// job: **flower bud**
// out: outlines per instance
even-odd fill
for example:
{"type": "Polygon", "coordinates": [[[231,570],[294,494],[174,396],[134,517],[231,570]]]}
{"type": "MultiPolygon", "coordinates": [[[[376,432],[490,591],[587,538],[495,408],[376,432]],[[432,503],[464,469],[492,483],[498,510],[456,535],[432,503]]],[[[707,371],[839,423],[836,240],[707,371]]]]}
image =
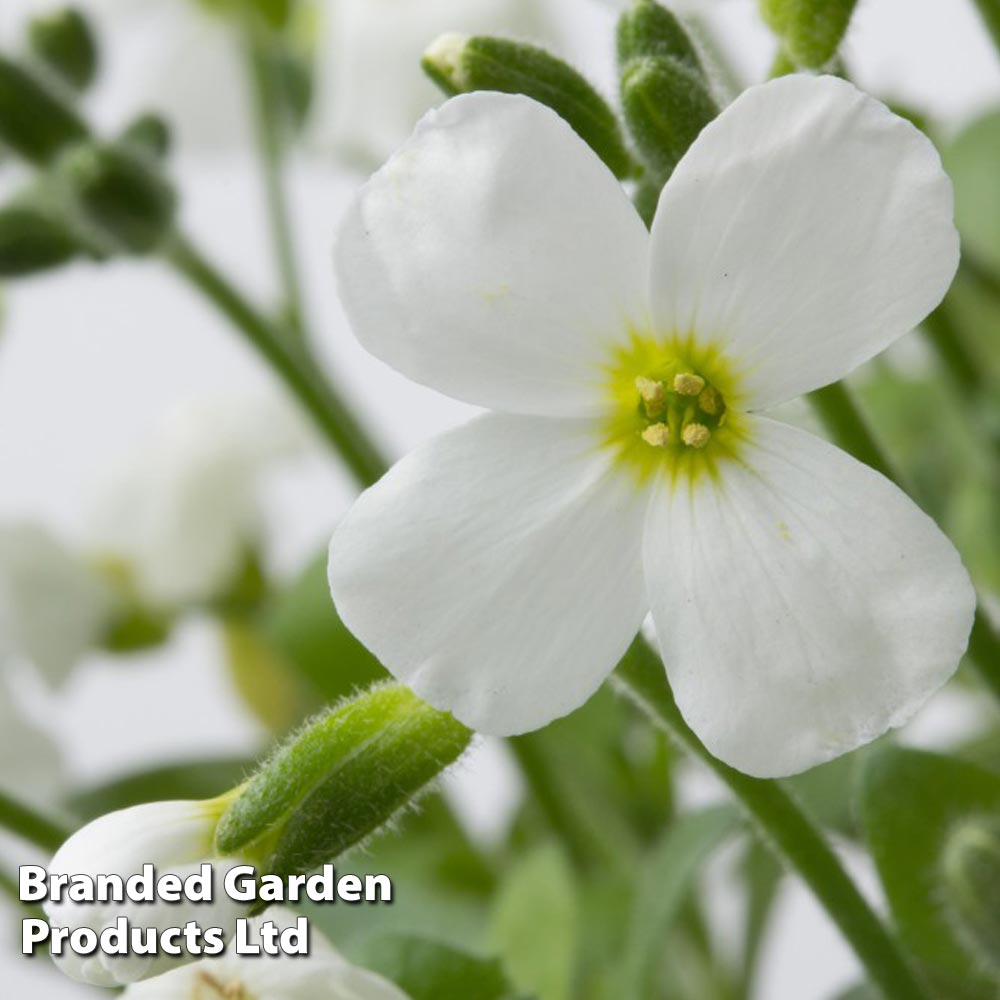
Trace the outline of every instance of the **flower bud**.
{"type": "MultiPolygon", "coordinates": [[[[201,927],[221,927],[227,938],[234,934],[237,919],[245,914],[245,907],[231,900],[220,883],[229,867],[249,862],[242,856],[222,859],[213,853],[213,840],[218,820],[233,793],[220,799],[198,802],[183,801],[150,803],[104,815],[76,832],[58,851],[47,869],[50,875],[118,875],[125,879],[142,873],[144,864],[153,864],[156,878],[171,873],[185,878],[199,873],[202,863],[214,864],[216,875],[210,902],[195,903],[183,897],[179,904],[158,900],[150,902],[76,902],[66,899],[45,901],[43,908],[52,926],[74,928],[87,927],[99,934],[124,917],[132,927],[163,929],[182,926],[193,920],[201,927]]],[[[198,956],[187,951],[187,942],[180,938],[183,955],[109,955],[99,950],[85,957],[67,950],[54,958],[61,971],[77,981],[107,988],[141,981],[192,961],[198,956]]]]}
{"type": "Polygon", "coordinates": [[[86,126],[69,104],[65,102],[55,89],[18,64],[0,54],[0,142],[28,161],[38,164],[48,164],[67,146],[85,139],[87,135],[86,126]]]}
{"type": "Polygon", "coordinates": [[[760,0],[760,7],[763,18],[779,38],[786,53],[798,67],[820,69],[834,57],[850,22],[857,0],[760,0]]]}
{"type": "Polygon", "coordinates": [[[688,62],[670,57],[644,56],[632,59],[623,67],[621,79],[621,100],[626,120],[637,147],[659,186],[663,185],[698,134],[718,114],[718,107],[700,70],[692,68],[688,62]]]}
{"type": "Polygon", "coordinates": [[[965,819],[956,825],[948,837],[941,858],[941,874],[944,889],[943,900],[955,932],[971,953],[996,973],[1000,973],[1000,817],[984,816],[965,819]]]}
{"type": "Polygon", "coordinates": [[[57,73],[69,84],[77,90],[84,90],[93,82],[98,70],[99,59],[97,43],[89,23],[80,10],[73,7],[67,7],[33,18],[28,27],[28,44],[33,55],[57,73]]]}
{"type": "Polygon", "coordinates": [[[670,11],[653,0],[635,0],[630,9],[626,10],[619,19],[616,31],[617,61],[620,69],[624,69],[633,59],[647,57],[668,58],[676,60],[699,72],[703,71],[697,51],[680,22],[670,11]]]}
{"type": "Polygon", "coordinates": [[[282,876],[307,870],[333,859],[372,834],[425,791],[429,783],[460,756],[470,742],[471,732],[449,715],[427,705],[405,687],[389,684],[378,686],[331,710],[294,737],[253,777],[223,817],[216,835],[217,850],[228,855],[249,851],[264,856],[265,870],[282,876]]]}
{"type": "Polygon", "coordinates": [[[15,203],[0,209],[0,278],[22,277],[56,268],[74,258],[83,248],[68,225],[50,211],[32,203],[15,203]]]}
{"type": "Polygon", "coordinates": [[[159,115],[148,113],[140,116],[130,123],[121,135],[121,143],[156,160],[162,160],[169,154],[172,138],[168,124],[159,115]]]}
{"type": "Polygon", "coordinates": [[[105,233],[124,252],[142,254],[152,252],[168,233],[173,223],[176,201],[173,189],[154,165],[126,145],[120,143],[115,145],[88,144],[72,151],[60,167],[79,208],[88,221],[105,233]]]}
{"type": "Polygon", "coordinates": [[[632,172],[633,166],[617,118],[608,104],[587,80],[572,67],[539,47],[496,37],[447,34],[437,39],[426,52],[422,61],[425,71],[448,96],[482,90],[524,95],[548,106],[558,113],[601,158],[617,177],[624,178],[632,172]]]}

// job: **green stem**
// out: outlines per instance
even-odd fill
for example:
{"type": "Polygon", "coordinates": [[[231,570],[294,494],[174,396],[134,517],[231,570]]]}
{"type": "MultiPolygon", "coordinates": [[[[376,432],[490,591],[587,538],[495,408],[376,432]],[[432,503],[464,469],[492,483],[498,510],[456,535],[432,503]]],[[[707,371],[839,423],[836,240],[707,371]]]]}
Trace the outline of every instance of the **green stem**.
{"type": "Polygon", "coordinates": [[[183,236],[177,234],[165,244],[162,252],[166,260],[221,313],[229,319],[276,372],[310,415],[327,440],[340,455],[361,486],[369,486],[386,472],[387,464],[379,449],[350,411],[335,388],[328,384],[283,337],[281,329],[267,319],[183,236]]]}
{"type": "MultiPolygon", "coordinates": [[[[846,387],[841,383],[835,383],[812,393],[808,398],[834,441],[847,452],[884,475],[905,490],[907,486],[882,449],[846,387]]],[[[1000,700],[1000,641],[981,605],[977,610],[969,647],[971,661],[990,691],[1000,700]]]]}
{"type": "Polygon", "coordinates": [[[0,827],[46,852],[52,854],[69,838],[70,832],[54,820],[42,815],[29,806],[12,798],[0,790],[0,827]]]}
{"type": "Polygon", "coordinates": [[[614,674],[617,686],[689,753],[703,762],[724,782],[756,826],[764,840],[788,866],[804,880],[851,945],[872,980],[882,991],[887,1000],[930,1000],[903,953],[845,871],[829,844],[780,782],[752,778],[729,767],[711,755],[683,719],[666,680],[663,664],[642,638],[638,638],[614,674]]]}
{"type": "Polygon", "coordinates": [[[289,330],[300,341],[305,338],[303,300],[284,181],[285,168],[284,157],[285,148],[280,121],[276,112],[278,105],[275,91],[273,67],[269,59],[266,42],[252,26],[245,30],[246,63],[254,114],[256,140],[275,256],[280,275],[289,330]]]}
{"type": "Polygon", "coordinates": [[[954,387],[963,401],[968,402],[984,391],[984,384],[982,367],[968,350],[946,299],[941,305],[925,319],[923,326],[927,339],[954,387]]]}

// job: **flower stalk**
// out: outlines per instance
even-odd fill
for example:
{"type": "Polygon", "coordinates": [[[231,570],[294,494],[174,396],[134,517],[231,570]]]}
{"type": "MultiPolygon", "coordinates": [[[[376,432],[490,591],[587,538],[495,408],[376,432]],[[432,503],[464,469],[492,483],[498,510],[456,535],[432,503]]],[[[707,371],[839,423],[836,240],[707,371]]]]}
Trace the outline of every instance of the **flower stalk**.
{"type": "Polygon", "coordinates": [[[656,724],[667,732],[684,750],[704,763],[723,781],[751,819],[764,840],[809,887],[842,932],[875,983],[880,987],[887,1000],[930,1000],[904,954],[854,884],[821,833],[778,781],[752,778],[726,765],[710,754],[682,718],[665,677],[663,664],[641,636],[622,660],[612,680],[621,692],[637,704],[656,724]]]}
{"type": "Polygon", "coordinates": [[[69,835],[69,831],[56,821],[44,815],[22,802],[16,800],[0,790],[0,827],[44,851],[48,853],[54,853],[69,835]]]}

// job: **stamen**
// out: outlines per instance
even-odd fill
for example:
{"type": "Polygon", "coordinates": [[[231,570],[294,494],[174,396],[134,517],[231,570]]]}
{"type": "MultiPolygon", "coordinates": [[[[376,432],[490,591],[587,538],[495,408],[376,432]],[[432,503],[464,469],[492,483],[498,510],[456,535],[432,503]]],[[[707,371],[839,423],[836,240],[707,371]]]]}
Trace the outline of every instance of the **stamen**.
{"type": "Polygon", "coordinates": [[[672,385],[674,391],[681,395],[690,396],[698,396],[705,387],[706,383],[704,378],[694,373],[679,373],[674,376],[672,385]]]}
{"type": "Polygon", "coordinates": [[[654,423],[644,429],[641,435],[642,439],[648,444],[654,447],[665,448],[671,444],[669,426],[665,423],[654,423]]]}
{"type": "Polygon", "coordinates": [[[662,414],[664,410],[665,398],[664,387],[662,383],[639,375],[635,380],[635,385],[642,399],[647,417],[654,418],[662,414]]]}
{"type": "Polygon", "coordinates": [[[697,423],[689,423],[682,430],[681,439],[686,446],[698,449],[703,448],[707,445],[711,437],[711,433],[708,427],[703,424],[697,423]]]}
{"type": "Polygon", "coordinates": [[[699,408],[706,414],[714,416],[720,412],[721,406],[721,399],[716,389],[711,386],[706,386],[699,396],[698,401],[699,408]]]}

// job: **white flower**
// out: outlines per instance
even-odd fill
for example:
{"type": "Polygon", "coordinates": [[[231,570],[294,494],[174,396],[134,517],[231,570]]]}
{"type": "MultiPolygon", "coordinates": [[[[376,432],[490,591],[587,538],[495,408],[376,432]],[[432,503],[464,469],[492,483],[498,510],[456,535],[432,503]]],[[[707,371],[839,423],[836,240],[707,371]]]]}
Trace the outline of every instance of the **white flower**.
{"type": "Polygon", "coordinates": [[[100,574],[39,524],[26,521],[0,523],[0,664],[6,658],[22,658],[32,663],[53,683],[62,681],[81,657],[98,641],[114,615],[117,604],[114,594],[100,574]]]}
{"type": "Polygon", "coordinates": [[[214,598],[232,582],[247,556],[260,544],[263,526],[259,487],[266,468],[307,450],[312,439],[305,423],[283,398],[267,396],[195,402],[173,411],[108,482],[97,505],[93,526],[95,544],[129,563],[142,596],[156,605],[182,605],[214,598]]]}
{"type": "Polygon", "coordinates": [[[557,36],[547,12],[547,0],[339,0],[326,6],[326,50],[321,65],[321,82],[314,135],[318,142],[332,142],[338,149],[367,161],[380,162],[406,138],[421,115],[441,100],[440,92],[424,75],[420,65],[424,51],[441,33],[455,31],[470,34],[505,34],[529,40],[552,40],[557,36]]]}
{"type": "MultiPolygon", "coordinates": [[[[223,927],[227,940],[234,932],[237,918],[245,915],[245,906],[232,901],[223,890],[223,879],[229,868],[244,861],[214,857],[213,844],[216,825],[227,803],[225,798],[210,801],[150,803],[104,815],[76,832],[58,851],[48,867],[49,875],[120,875],[125,878],[142,872],[144,863],[154,865],[157,878],[170,872],[185,878],[198,872],[202,863],[211,862],[216,869],[212,903],[179,902],[76,903],[66,900],[44,902],[44,909],[53,927],[87,927],[99,934],[124,916],[132,927],[160,928],[183,927],[192,920],[202,928],[223,927]]],[[[61,971],[76,980],[98,986],[118,986],[148,978],[193,960],[193,956],[106,955],[99,950],[90,956],[78,956],[68,950],[54,958],[61,971]]]]}
{"type": "MultiPolygon", "coordinates": [[[[311,928],[309,956],[247,957],[228,952],[222,956],[206,959],[128,988],[125,993],[126,1000],[226,1000],[230,998],[260,1000],[407,1000],[406,995],[391,983],[373,973],[350,964],[311,928]]],[[[281,907],[275,907],[251,922],[251,937],[260,935],[260,929],[265,921],[271,921],[280,928],[294,926],[298,913],[281,907]]]]}
{"type": "Polygon", "coordinates": [[[825,442],[758,413],[843,376],[918,323],[943,296],[958,264],[951,186],[929,141],[916,129],[841,79],[794,76],[748,90],[702,132],[665,187],[650,234],[609,172],[554,113],[524,98],[484,93],[458,97],[424,120],[411,140],[363,189],[344,223],[337,254],[340,289],[355,331],[370,351],[411,377],[460,399],[497,410],[418,449],[361,497],[333,537],[330,558],[331,591],[343,620],[392,672],[427,700],[487,734],[511,734],[538,727],[582,704],[608,675],[651,609],[669,678],[686,720],[716,756],[754,776],[788,775],[841,754],[902,723],[953,673],[966,645],[976,598],[956,551],[936,527],[895,485],[825,442]]]}
{"type": "Polygon", "coordinates": [[[49,736],[29,720],[15,700],[10,682],[0,676],[0,788],[13,794],[19,798],[40,805],[49,804],[61,788],[62,758],[57,746],[49,736]]]}

